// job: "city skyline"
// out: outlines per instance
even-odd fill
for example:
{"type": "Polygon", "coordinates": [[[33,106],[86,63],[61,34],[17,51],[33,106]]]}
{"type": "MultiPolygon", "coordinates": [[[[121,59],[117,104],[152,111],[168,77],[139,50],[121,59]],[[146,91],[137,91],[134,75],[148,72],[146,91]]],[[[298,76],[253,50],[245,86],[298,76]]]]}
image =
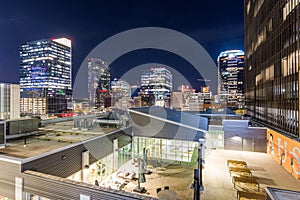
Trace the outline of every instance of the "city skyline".
{"type": "MultiPolygon", "coordinates": [[[[86,5],[78,5],[66,1],[58,3],[53,2],[43,9],[41,3],[32,3],[32,4],[21,2],[16,6],[6,2],[4,6],[1,6],[0,23],[3,28],[0,41],[3,45],[0,48],[0,70],[4,72],[0,76],[0,82],[18,83],[17,69],[18,67],[18,46],[22,43],[49,37],[67,37],[72,38],[73,48],[73,81],[80,65],[91,50],[102,41],[120,32],[139,27],[160,27],[169,28],[186,34],[194,39],[202,45],[209,53],[215,62],[219,53],[224,50],[237,48],[243,49],[243,2],[225,3],[220,3],[218,7],[211,3],[207,3],[191,2],[187,4],[175,2],[163,2],[141,3],[136,2],[115,4],[112,2],[103,4],[92,1],[86,5]],[[236,12],[227,13],[222,20],[218,15],[224,7],[235,8],[236,12]],[[213,7],[214,12],[208,11],[207,7],[213,7]],[[115,15],[110,14],[115,10],[117,11],[115,15]],[[148,7],[147,11],[144,7],[148,7]],[[50,11],[52,7],[54,11],[50,11]]],[[[170,53],[157,50],[139,50],[127,54],[121,57],[111,64],[111,69],[112,77],[119,78],[132,67],[146,63],[152,62],[162,63],[180,70],[187,67],[192,68],[186,61],[181,58],[170,53]],[[136,57],[140,59],[133,59],[136,57]]],[[[191,77],[193,80],[193,87],[199,84],[196,75],[191,77]]]]}
{"type": "Polygon", "coordinates": [[[300,0],[255,0],[211,2],[146,1],[108,2],[92,0],[82,3],[67,1],[36,2],[31,0],[15,4],[7,2],[0,7],[0,106],[0,172],[0,200],[35,200],[78,199],[82,200],[117,199],[129,200],[178,199],[208,200],[215,199],[300,199],[300,68],[300,19],[300,0]],[[18,75],[19,85],[7,80],[12,80],[18,75]],[[13,55],[17,43],[18,54],[13,55]]]}

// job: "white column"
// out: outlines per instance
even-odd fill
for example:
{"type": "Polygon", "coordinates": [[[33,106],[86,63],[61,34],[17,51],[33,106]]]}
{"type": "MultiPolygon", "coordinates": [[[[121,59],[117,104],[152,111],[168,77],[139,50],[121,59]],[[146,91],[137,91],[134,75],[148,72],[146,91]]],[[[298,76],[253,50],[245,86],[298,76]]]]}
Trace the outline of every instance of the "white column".
{"type": "Polygon", "coordinates": [[[131,145],[131,151],[132,149],[131,155],[131,159],[134,159],[134,135],[133,137],[134,133],[132,131],[131,145]]]}
{"type": "Polygon", "coordinates": [[[27,200],[31,200],[31,196],[33,196],[29,193],[25,193],[25,198],[23,199],[27,200]]]}
{"type": "Polygon", "coordinates": [[[23,200],[23,178],[21,178],[15,177],[15,200],[23,200]]]}
{"type": "Polygon", "coordinates": [[[81,177],[81,181],[87,183],[89,183],[89,151],[84,151],[86,152],[82,152],[82,164],[81,177]]]}
{"type": "Polygon", "coordinates": [[[118,140],[117,138],[113,140],[113,168],[114,170],[118,169],[118,140]]]}

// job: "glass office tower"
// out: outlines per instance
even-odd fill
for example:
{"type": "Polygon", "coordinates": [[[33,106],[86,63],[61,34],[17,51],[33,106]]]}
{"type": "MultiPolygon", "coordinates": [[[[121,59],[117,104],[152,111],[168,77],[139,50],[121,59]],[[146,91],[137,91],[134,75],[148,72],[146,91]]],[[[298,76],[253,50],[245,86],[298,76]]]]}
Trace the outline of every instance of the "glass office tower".
{"type": "Polygon", "coordinates": [[[244,103],[244,63],[245,65],[244,58],[244,52],[241,50],[230,50],[221,52],[217,59],[218,63],[218,72],[219,78],[218,76],[219,81],[218,86],[219,95],[221,96],[223,95],[226,100],[228,107],[233,108],[241,108],[244,103]]]}
{"type": "Polygon", "coordinates": [[[141,87],[140,92],[141,96],[142,106],[150,106],[154,105],[156,106],[167,107],[167,108],[171,107],[172,82],[172,76],[171,72],[164,67],[160,67],[162,68],[152,68],[148,71],[144,71],[141,77],[141,87]]]}
{"type": "MultiPolygon", "coordinates": [[[[109,72],[109,64],[106,62],[100,59],[90,57],[92,58],[88,58],[88,95],[89,103],[93,105],[95,104],[96,100],[96,90],[98,86],[99,81],[102,75],[103,74],[109,72]]],[[[108,89],[109,88],[105,89],[108,90],[108,89]]]]}
{"type": "Polygon", "coordinates": [[[123,105],[125,106],[119,106],[120,107],[124,107],[128,108],[129,100],[129,99],[131,96],[131,91],[129,83],[124,80],[115,78],[111,83],[112,102],[112,105],[116,107],[119,105],[125,104],[123,105]]]}
{"type": "Polygon", "coordinates": [[[20,64],[19,69],[20,76],[21,106],[21,114],[26,115],[41,115],[55,113],[63,113],[72,110],[72,94],[71,81],[72,67],[71,44],[71,40],[66,38],[52,38],[48,39],[44,39],[25,43],[21,45],[19,49],[20,55],[20,64]]]}
{"type": "Polygon", "coordinates": [[[102,109],[107,108],[111,106],[111,95],[110,72],[110,68],[108,67],[106,68],[102,68],[100,73],[99,76],[98,84],[96,90],[96,94],[95,99],[96,97],[95,103],[95,107],[98,108],[102,109]]]}
{"type": "Polygon", "coordinates": [[[300,44],[299,40],[300,20],[300,11],[299,0],[274,0],[270,1],[264,0],[259,0],[255,1],[249,0],[245,0],[245,45],[246,55],[245,78],[245,92],[247,103],[247,114],[253,118],[273,129],[290,136],[299,137],[299,54],[300,44]]]}

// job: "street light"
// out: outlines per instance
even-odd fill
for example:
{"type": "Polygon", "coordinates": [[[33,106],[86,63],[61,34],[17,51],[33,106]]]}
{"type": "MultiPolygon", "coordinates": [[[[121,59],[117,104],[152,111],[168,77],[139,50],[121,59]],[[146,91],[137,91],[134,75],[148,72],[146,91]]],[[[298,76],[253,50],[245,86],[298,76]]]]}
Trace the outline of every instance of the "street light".
{"type": "Polygon", "coordinates": [[[143,160],[140,158],[138,158],[138,186],[133,189],[134,192],[143,193],[145,193],[147,190],[143,187],[140,186],[140,182],[141,183],[147,182],[146,181],[144,170],[144,160],[143,160]]]}
{"type": "Polygon", "coordinates": [[[194,169],[194,182],[193,186],[194,190],[194,200],[200,200],[201,191],[205,190],[204,189],[202,178],[202,169],[204,161],[203,156],[204,148],[205,138],[201,138],[199,139],[198,152],[198,169],[194,169]]]}
{"type": "Polygon", "coordinates": [[[202,180],[202,169],[204,161],[203,157],[204,149],[205,138],[200,138],[199,140],[198,155],[198,164],[199,180],[199,184],[200,192],[204,190],[204,188],[202,180]]]}

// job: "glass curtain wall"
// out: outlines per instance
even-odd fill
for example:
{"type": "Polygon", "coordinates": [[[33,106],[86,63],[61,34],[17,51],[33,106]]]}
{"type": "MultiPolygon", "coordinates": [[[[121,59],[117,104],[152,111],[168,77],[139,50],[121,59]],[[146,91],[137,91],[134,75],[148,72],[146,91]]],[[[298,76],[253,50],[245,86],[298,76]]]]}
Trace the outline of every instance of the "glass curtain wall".
{"type": "Polygon", "coordinates": [[[265,1],[261,0],[257,1],[246,0],[245,5],[245,42],[246,58],[245,77],[245,81],[247,109],[247,114],[253,118],[263,123],[271,128],[276,129],[283,133],[299,138],[299,95],[298,91],[299,85],[299,57],[300,53],[299,49],[299,32],[300,24],[299,15],[300,9],[299,4],[300,0],[283,0],[265,1]]]}
{"type": "Polygon", "coordinates": [[[133,138],[134,142],[134,157],[142,157],[143,149],[145,147],[148,159],[169,161],[173,161],[186,162],[188,163],[192,161],[192,157],[195,150],[198,146],[197,142],[179,140],[161,139],[153,138],[135,137],[133,138]]]}

